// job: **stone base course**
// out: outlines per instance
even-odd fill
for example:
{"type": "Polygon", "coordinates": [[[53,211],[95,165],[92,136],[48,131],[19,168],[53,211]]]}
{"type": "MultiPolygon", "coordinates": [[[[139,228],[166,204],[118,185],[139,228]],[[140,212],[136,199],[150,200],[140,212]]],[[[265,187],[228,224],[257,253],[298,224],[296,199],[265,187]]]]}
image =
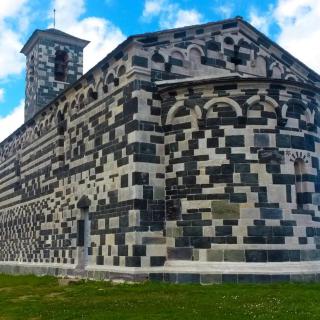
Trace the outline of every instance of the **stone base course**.
{"type": "Polygon", "coordinates": [[[84,270],[78,269],[72,265],[60,266],[62,265],[26,264],[20,264],[0,263],[0,273],[20,275],[33,274],[39,276],[49,275],[54,276],[70,278],[77,278],[95,280],[118,281],[131,281],[138,282],[151,280],[152,281],[162,281],[176,283],[192,283],[209,284],[232,283],[261,283],[284,282],[320,282],[320,262],[306,263],[248,263],[196,263],[184,261],[168,263],[165,267],[147,268],[107,267],[88,267],[84,270]]]}

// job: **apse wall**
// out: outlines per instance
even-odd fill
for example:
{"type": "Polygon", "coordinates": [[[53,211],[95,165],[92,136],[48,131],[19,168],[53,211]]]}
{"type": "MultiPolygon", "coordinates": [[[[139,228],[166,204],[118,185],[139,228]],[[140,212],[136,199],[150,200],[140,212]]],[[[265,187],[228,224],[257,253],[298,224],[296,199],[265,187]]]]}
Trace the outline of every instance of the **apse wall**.
{"type": "Polygon", "coordinates": [[[287,81],[250,80],[228,79],[219,83],[212,81],[194,83],[186,81],[170,91],[164,88],[162,92],[163,101],[163,116],[165,136],[166,190],[166,231],[169,260],[183,260],[215,262],[227,261],[238,262],[262,262],[307,261],[320,259],[319,164],[319,115],[314,92],[303,85],[287,81]]]}

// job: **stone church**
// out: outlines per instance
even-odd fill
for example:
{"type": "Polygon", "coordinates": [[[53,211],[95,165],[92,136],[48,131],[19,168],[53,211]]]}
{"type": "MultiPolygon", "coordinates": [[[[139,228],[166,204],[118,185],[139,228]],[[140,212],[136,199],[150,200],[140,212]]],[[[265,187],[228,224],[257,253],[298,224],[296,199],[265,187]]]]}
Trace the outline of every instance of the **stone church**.
{"type": "Polygon", "coordinates": [[[89,42],[55,29],[35,30],[21,51],[26,57],[26,82],[25,123],[0,144],[0,273],[28,273],[108,279],[154,280],[203,283],[320,280],[320,195],[319,161],[320,147],[320,76],[241,18],[237,17],[223,21],[131,36],[86,73],[82,72],[83,50],[89,42]]]}

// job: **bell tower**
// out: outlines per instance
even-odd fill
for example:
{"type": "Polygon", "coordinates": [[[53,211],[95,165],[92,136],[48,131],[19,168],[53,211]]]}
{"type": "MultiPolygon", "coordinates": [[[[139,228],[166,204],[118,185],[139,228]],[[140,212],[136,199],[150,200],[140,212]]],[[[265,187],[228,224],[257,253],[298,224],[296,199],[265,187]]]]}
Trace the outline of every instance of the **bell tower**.
{"type": "Polygon", "coordinates": [[[26,79],[25,102],[25,122],[30,119],[51,101],[61,92],[83,75],[83,50],[89,42],[73,36],[53,28],[45,30],[35,30],[24,46],[21,51],[26,57],[26,79]]]}

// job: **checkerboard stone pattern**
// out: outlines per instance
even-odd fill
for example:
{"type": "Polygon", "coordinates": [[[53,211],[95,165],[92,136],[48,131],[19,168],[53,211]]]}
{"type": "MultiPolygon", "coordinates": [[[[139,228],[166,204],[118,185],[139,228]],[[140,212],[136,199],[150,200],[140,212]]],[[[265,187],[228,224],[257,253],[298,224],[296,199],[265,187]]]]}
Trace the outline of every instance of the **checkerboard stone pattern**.
{"type": "MultiPolygon", "coordinates": [[[[317,151],[319,141],[312,126],[310,130],[302,129],[308,127],[305,111],[300,113],[291,104],[299,103],[292,96],[289,89],[284,86],[274,91],[273,84],[267,82],[256,85],[256,95],[246,94],[255,83],[245,81],[241,83],[227,83],[221,92],[220,87],[210,83],[193,85],[191,95],[188,87],[182,86],[176,93],[163,91],[163,116],[166,121],[165,130],[166,196],[166,232],[168,248],[168,259],[177,259],[203,261],[274,262],[319,260],[320,254],[318,243],[319,225],[318,203],[315,199],[319,189],[318,181],[319,167],[317,151]],[[280,121],[286,108],[285,118],[297,125],[283,126],[280,121]],[[302,164],[302,172],[297,172],[297,163],[302,164]]],[[[295,94],[300,95],[299,105],[312,105],[312,96],[305,95],[296,87],[295,94]]]]}
{"type": "MultiPolygon", "coordinates": [[[[319,77],[240,19],[231,20],[158,33],[134,36],[123,43],[92,69],[54,99],[22,127],[0,144],[0,270],[10,270],[5,265],[16,266],[13,272],[26,272],[28,265],[35,273],[64,274],[103,278],[111,278],[121,274],[125,278],[141,279],[148,278],[172,281],[210,282],[233,280],[234,276],[209,275],[205,279],[198,273],[174,275],[165,270],[172,262],[212,263],[233,262],[241,264],[283,262],[297,262],[306,263],[320,260],[319,97],[319,77]]],[[[264,276],[247,275],[246,280],[263,281],[264,276]]],[[[286,280],[288,275],[273,279],[286,280]]]]}

